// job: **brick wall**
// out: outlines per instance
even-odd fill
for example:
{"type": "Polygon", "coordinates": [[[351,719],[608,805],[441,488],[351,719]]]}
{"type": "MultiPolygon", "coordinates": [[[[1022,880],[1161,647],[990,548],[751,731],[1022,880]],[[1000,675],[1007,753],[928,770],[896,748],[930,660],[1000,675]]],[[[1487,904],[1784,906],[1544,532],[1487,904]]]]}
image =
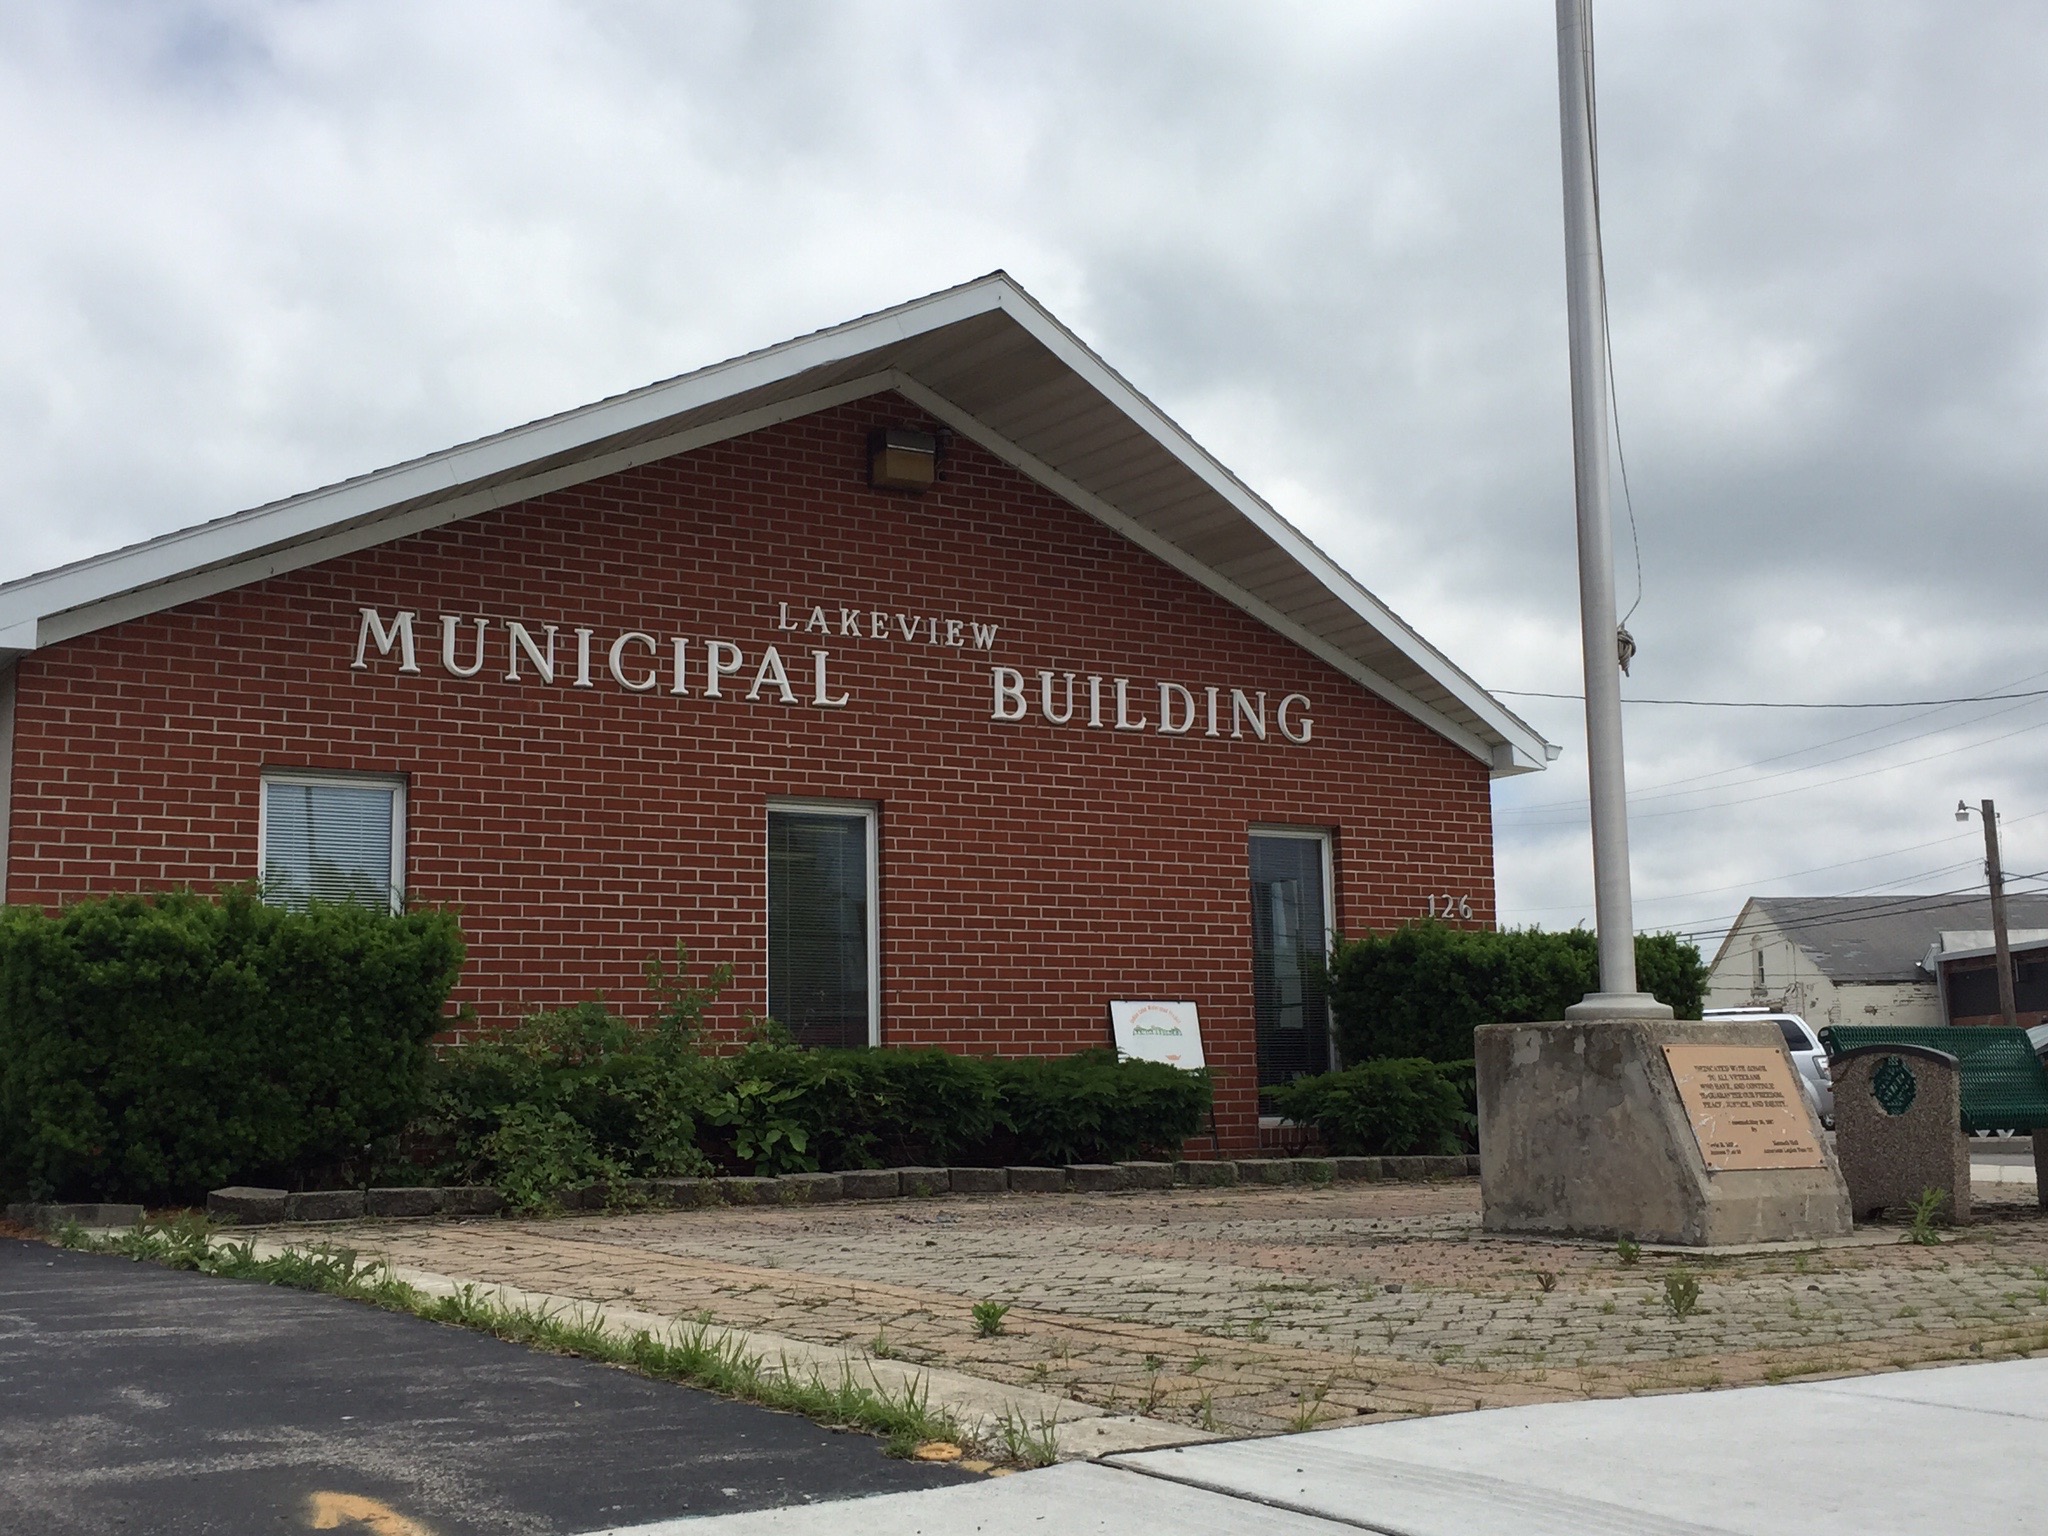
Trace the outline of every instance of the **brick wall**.
{"type": "MultiPolygon", "coordinates": [[[[1484,765],[972,445],[953,443],[941,487],[918,499],[864,485],[865,429],[916,421],[914,408],[881,396],[111,628],[31,655],[20,664],[7,899],[52,906],[76,894],[239,882],[256,876],[259,770],[283,767],[401,773],[409,780],[409,897],[459,908],[471,954],[457,997],[487,1025],[600,991],[640,1009],[642,962],[683,939],[696,956],[737,968],[719,1016],[729,1028],[765,1006],[765,800],[772,795],[862,799],[880,804],[884,1040],[978,1051],[1053,1052],[1105,1042],[1108,997],[1191,997],[1201,1005],[1226,1144],[1255,1142],[1246,836],[1254,822],[1333,828],[1339,927],[1355,932],[1420,916],[1430,891],[1470,894],[1476,923],[1494,918],[1489,789],[1484,765]],[[1158,679],[1223,689],[1220,736],[1087,728],[1087,675],[1132,678],[1131,711],[1156,722],[1158,679]],[[917,642],[841,635],[842,609],[998,624],[993,650],[917,642]],[[1312,699],[1313,743],[1230,739],[1230,688],[1312,699]],[[418,613],[418,675],[372,648],[353,670],[361,606],[418,613]],[[506,621],[559,625],[556,682],[505,681],[506,621]],[[441,666],[440,615],[492,618],[487,666],[467,680],[441,666]],[[1014,665],[1031,681],[1032,717],[1017,725],[991,721],[991,665],[1014,665]],[[1055,728],[1036,717],[1037,670],[1080,674],[1077,721],[1055,728]],[[627,692],[607,674],[609,642],[626,628],[653,635],[661,652],[630,642],[627,677],[663,666],[652,692],[627,692]],[[799,703],[740,699],[769,643],[778,644],[799,703]],[[747,659],[716,700],[703,696],[704,643],[736,643],[747,659]],[[826,606],[832,637],[775,629],[781,603],[826,606]],[[835,710],[813,707],[812,648],[828,649],[835,710]],[[670,693],[670,636],[689,637],[689,695],[670,693]],[[577,626],[593,630],[592,687],[574,687],[577,626]]],[[[468,665],[475,629],[465,622],[457,659],[468,665]]]]}

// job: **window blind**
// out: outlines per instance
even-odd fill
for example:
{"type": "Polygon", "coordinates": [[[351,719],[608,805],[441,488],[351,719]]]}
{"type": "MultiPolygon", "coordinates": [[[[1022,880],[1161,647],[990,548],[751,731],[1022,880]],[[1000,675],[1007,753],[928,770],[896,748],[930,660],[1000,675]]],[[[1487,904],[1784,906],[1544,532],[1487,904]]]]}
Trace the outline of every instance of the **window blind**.
{"type": "Polygon", "coordinates": [[[865,814],[771,809],[769,816],[769,1012],[803,1045],[818,1047],[861,1047],[870,1044],[873,1007],[870,972],[869,823],[865,814]]]}
{"type": "Polygon", "coordinates": [[[349,902],[393,911],[402,904],[402,892],[394,880],[398,786],[392,785],[267,779],[263,784],[264,812],[263,884],[265,901],[297,909],[312,901],[349,902]]]}

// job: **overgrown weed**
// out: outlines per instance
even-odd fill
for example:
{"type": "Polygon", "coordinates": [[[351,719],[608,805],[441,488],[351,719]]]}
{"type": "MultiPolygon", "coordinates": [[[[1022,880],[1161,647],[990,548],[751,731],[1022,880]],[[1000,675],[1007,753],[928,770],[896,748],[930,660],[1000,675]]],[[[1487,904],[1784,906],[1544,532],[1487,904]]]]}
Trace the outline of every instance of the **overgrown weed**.
{"type": "Polygon", "coordinates": [[[995,1423],[996,1439],[1005,1458],[1019,1467],[1032,1468],[1051,1466],[1057,1459],[1057,1413],[1041,1415],[1035,1422],[1026,1418],[1021,1411],[1006,1409],[995,1423]]]}

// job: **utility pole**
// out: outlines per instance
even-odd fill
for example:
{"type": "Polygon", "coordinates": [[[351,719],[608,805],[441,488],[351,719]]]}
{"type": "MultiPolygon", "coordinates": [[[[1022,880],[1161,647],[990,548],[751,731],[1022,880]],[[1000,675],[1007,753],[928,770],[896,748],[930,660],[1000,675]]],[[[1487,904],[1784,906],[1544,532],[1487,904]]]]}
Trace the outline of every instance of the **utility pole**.
{"type": "Polygon", "coordinates": [[[1607,337],[1595,154],[1590,0],[1556,0],[1577,533],[1599,976],[1599,990],[1566,1010],[1568,1019],[1670,1017],[1672,1009],[1638,990],[1635,965],[1609,482],[1609,393],[1607,337]]]}
{"type": "Polygon", "coordinates": [[[2004,1027],[2011,1029],[2018,1027],[2008,924],[1994,801],[1988,798],[1981,802],[1980,811],[1985,833],[1986,863],[1993,927],[2000,1010],[2004,1027]]]}

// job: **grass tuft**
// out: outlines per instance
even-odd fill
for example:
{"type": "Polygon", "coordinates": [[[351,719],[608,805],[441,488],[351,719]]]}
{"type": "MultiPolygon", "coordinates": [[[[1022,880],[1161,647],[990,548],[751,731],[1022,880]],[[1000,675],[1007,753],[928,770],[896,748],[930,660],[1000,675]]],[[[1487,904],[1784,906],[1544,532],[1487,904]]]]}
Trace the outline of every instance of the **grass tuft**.
{"type": "Polygon", "coordinates": [[[1022,1413],[1006,1409],[996,1423],[996,1438],[1006,1459],[1019,1467],[1032,1468],[1051,1466],[1057,1459],[1057,1418],[1056,1414],[1041,1416],[1035,1423],[1026,1419],[1022,1413]]]}
{"type": "Polygon", "coordinates": [[[991,1300],[985,1300],[972,1304],[972,1321],[976,1336],[988,1338],[1000,1335],[1004,1330],[1004,1318],[1010,1309],[1009,1305],[991,1300]]]}

